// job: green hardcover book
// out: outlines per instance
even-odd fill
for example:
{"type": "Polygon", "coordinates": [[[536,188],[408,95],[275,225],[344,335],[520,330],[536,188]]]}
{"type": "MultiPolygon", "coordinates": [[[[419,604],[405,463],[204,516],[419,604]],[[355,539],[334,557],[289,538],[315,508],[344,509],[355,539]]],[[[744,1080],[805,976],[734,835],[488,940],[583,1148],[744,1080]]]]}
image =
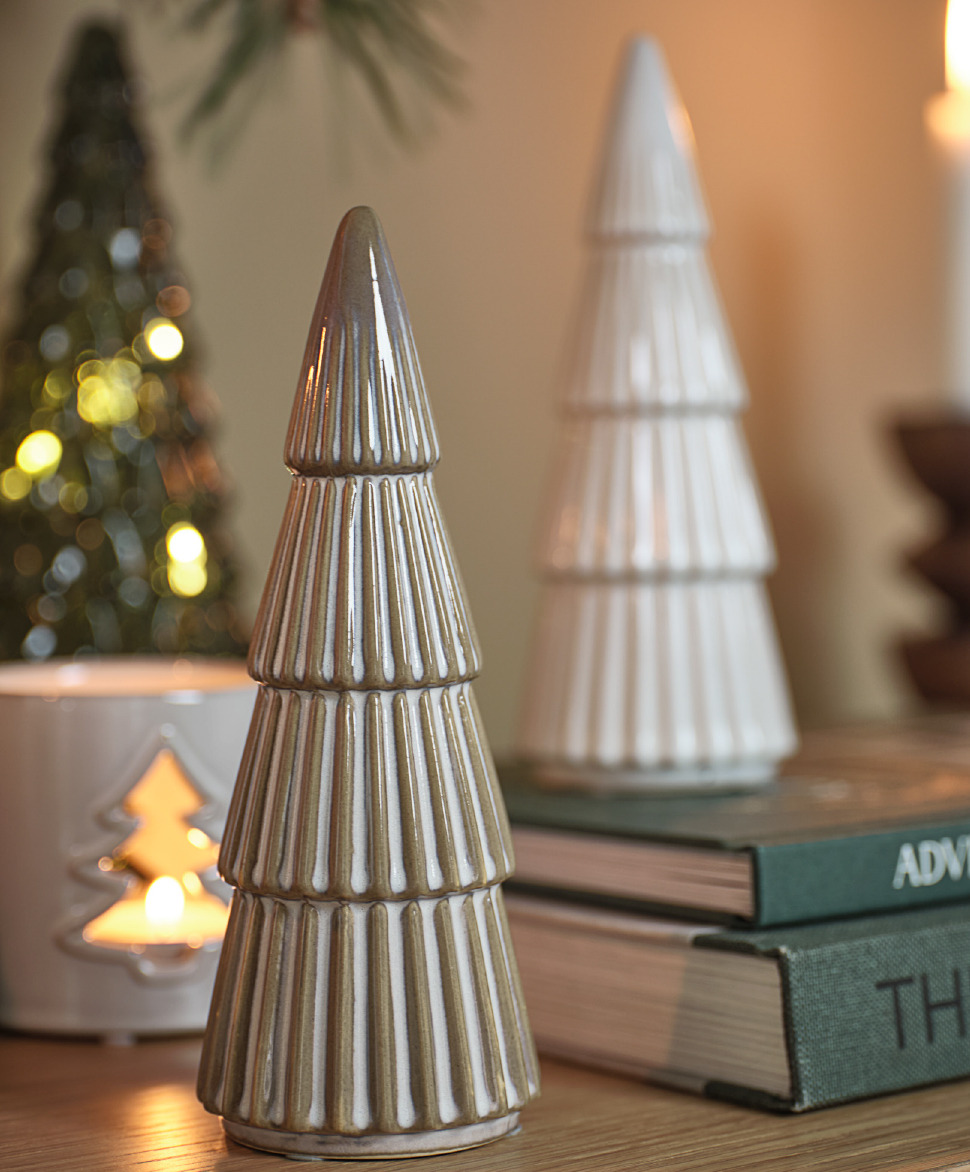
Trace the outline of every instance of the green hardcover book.
{"type": "Polygon", "coordinates": [[[499,770],[516,848],[516,886],[763,927],[970,900],[970,722],[965,716],[813,735],[776,783],[755,792],[701,796],[609,796],[543,788],[524,767],[511,766],[499,770]]]}
{"type": "Polygon", "coordinates": [[[800,1111],[970,1075],[970,907],[962,905],[763,931],[719,928],[511,893],[505,899],[534,1036],[541,1051],[557,1056],[770,1109],[800,1111]]]}

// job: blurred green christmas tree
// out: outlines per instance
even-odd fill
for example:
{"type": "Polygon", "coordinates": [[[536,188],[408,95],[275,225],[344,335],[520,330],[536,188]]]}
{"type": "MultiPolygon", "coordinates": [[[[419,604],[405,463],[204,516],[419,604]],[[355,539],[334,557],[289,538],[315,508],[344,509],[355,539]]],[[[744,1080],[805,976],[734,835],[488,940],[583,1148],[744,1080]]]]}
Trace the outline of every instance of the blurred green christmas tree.
{"type": "Polygon", "coordinates": [[[146,154],[133,119],[133,84],[125,69],[116,29],[90,24],[81,30],[62,86],[62,120],[50,153],[52,177],[35,219],[36,249],[20,290],[19,308],[0,355],[0,659],[37,659],[77,653],[150,652],[234,653],[241,649],[240,623],[232,601],[236,576],[231,540],[223,521],[225,485],[209,441],[215,406],[199,375],[189,320],[190,294],[171,252],[172,229],[156,201],[146,154]]]}

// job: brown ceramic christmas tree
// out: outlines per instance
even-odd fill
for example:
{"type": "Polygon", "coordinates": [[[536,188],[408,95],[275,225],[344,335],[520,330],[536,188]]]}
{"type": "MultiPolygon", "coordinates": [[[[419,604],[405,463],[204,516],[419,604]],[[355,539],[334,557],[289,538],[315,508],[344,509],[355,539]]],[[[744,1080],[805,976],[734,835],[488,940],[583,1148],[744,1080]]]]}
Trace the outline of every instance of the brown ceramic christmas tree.
{"type": "Polygon", "coordinates": [[[300,1156],[400,1156],[470,1147],[507,1134],[537,1089],[537,1070],[498,885],[512,870],[506,819],[470,682],[480,669],[478,648],[429,471],[438,460],[438,445],[403,300],[378,220],[368,208],[348,212],[337,234],[314,316],[286,444],[286,462],[295,476],[250,650],[250,672],[261,686],[222,847],[219,869],[236,890],[200,1070],[199,1095],[233,1138],[255,1147],[300,1156]]]}

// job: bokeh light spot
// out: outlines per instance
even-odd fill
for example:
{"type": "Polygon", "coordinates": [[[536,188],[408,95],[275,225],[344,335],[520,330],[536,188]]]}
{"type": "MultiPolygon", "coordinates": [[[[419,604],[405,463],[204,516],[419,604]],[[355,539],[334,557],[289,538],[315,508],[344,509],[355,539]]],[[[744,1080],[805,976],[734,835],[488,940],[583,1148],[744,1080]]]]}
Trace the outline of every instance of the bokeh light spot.
{"type": "Polygon", "coordinates": [[[176,358],[182,352],[184,340],[181,332],[175,324],[166,319],[154,319],[145,327],[144,334],[146,345],[153,356],[163,361],[170,361],[176,358]]]}
{"type": "Polygon", "coordinates": [[[25,576],[32,576],[38,573],[42,567],[43,563],[42,555],[38,547],[30,543],[24,543],[17,548],[14,554],[14,566],[18,573],[25,576]]]}
{"type": "Polygon", "coordinates": [[[47,430],[39,430],[31,433],[20,443],[16,455],[16,462],[21,471],[34,478],[49,476],[55,472],[60,462],[63,451],[61,441],[54,433],[47,430]]]}
{"type": "Polygon", "coordinates": [[[83,363],[78,369],[78,413],[84,420],[97,426],[112,427],[128,422],[138,415],[137,391],[141,377],[141,369],[135,361],[117,356],[109,362],[90,360],[83,363]]]}
{"type": "Polygon", "coordinates": [[[30,491],[31,483],[30,477],[19,468],[12,467],[5,470],[0,477],[0,493],[5,499],[13,501],[20,500],[27,496],[30,491]]]}
{"type": "Polygon", "coordinates": [[[156,299],[156,303],[160,311],[170,318],[179,316],[189,309],[191,302],[191,298],[187,289],[179,285],[172,285],[164,288],[160,291],[156,299]]]}
{"type": "Polygon", "coordinates": [[[182,597],[195,597],[204,590],[207,583],[207,573],[204,565],[197,562],[186,563],[174,562],[169,565],[167,573],[169,585],[173,592],[182,597]]]}
{"type": "Polygon", "coordinates": [[[56,405],[67,399],[73,388],[70,379],[63,370],[50,372],[45,378],[43,390],[44,398],[56,405]]]}
{"type": "Polygon", "coordinates": [[[21,648],[25,658],[29,660],[38,660],[48,658],[56,648],[57,638],[54,631],[50,627],[39,625],[32,628],[22,642],[21,648]]]}
{"type": "Polygon", "coordinates": [[[205,559],[205,544],[201,534],[194,526],[188,523],[178,523],[170,528],[166,537],[166,547],[168,555],[173,561],[180,563],[190,563],[205,559]]]}
{"type": "Polygon", "coordinates": [[[70,335],[67,329],[60,325],[51,325],[46,328],[41,335],[39,342],[39,347],[42,357],[51,362],[57,362],[67,356],[70,346],[70,335]]]}
{"type": "Polygon", "coordinates": [[[135,229],[125,228],[116,232],[112,238],[109,248],[112,264],[118,269],[132,268],[138,263],[141,249],[141,240],[140,235],[135,229]]]}

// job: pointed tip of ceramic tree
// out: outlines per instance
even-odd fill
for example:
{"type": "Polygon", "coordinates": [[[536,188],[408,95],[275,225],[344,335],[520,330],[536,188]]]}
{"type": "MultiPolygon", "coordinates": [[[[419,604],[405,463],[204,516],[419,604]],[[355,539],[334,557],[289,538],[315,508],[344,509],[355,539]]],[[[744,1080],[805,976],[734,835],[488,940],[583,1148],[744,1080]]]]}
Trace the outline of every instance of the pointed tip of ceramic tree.
{"type": "Polygon", "coordinates": [[[344,299],[355,302],[362,299],[365,310],[374,297],[374,281],[380,282],[385,300],[390,292],[392,302],[403,304],[403,300],[383,230],[378,217],[371,207],[360,205],[349,210],[342,219],[335,234],[328,268],[335,267],[339,275],[340,293],[344,299]]]}
{"type": "MultiPolygon", "coordinates": [[[[358,206],[349,210],[342,219],[335,234],[316,308],[318,314],[324,302],[326,313],[339,312],[366,321],[383,317],[388,331],[406,332],[410,338],[410,327],[403,296],[381,223],[371,207],[358,206]]],[[[308,344],[311,348],[316,341],[312,329],[308,344]]]]}
{"type": "Polygon", "coordinates": [[[382,245],[386,244],[382,228],[378,217],[374,209],[366,205],[357,205],[349,210],[344,216],[338,228],[336,239],[340,239],[343,235],[354,235],[358,238],[366,239],[373,243],[380,241],[382,245]]]}
{"type": "Polygon", "coordinates": [[[604,143],[601,166],[588,217],[588,231],[599,237],[705,238],[711,230],[695,164],[693,132],[687,112],[669,74],[660,45],[652,38],[637,36],[628,43],[616,86],[604,143]]]}
{"type": "Polygon", "coordinates": [[[285,462],[293,471],[307,475],[335,475],[414,471],[430,468],[438,459],[437,441],[406,307],[381,224],[372,208],[361,206],[349,210],[338,227],[315,308],[286,441],[285,462]]]}

